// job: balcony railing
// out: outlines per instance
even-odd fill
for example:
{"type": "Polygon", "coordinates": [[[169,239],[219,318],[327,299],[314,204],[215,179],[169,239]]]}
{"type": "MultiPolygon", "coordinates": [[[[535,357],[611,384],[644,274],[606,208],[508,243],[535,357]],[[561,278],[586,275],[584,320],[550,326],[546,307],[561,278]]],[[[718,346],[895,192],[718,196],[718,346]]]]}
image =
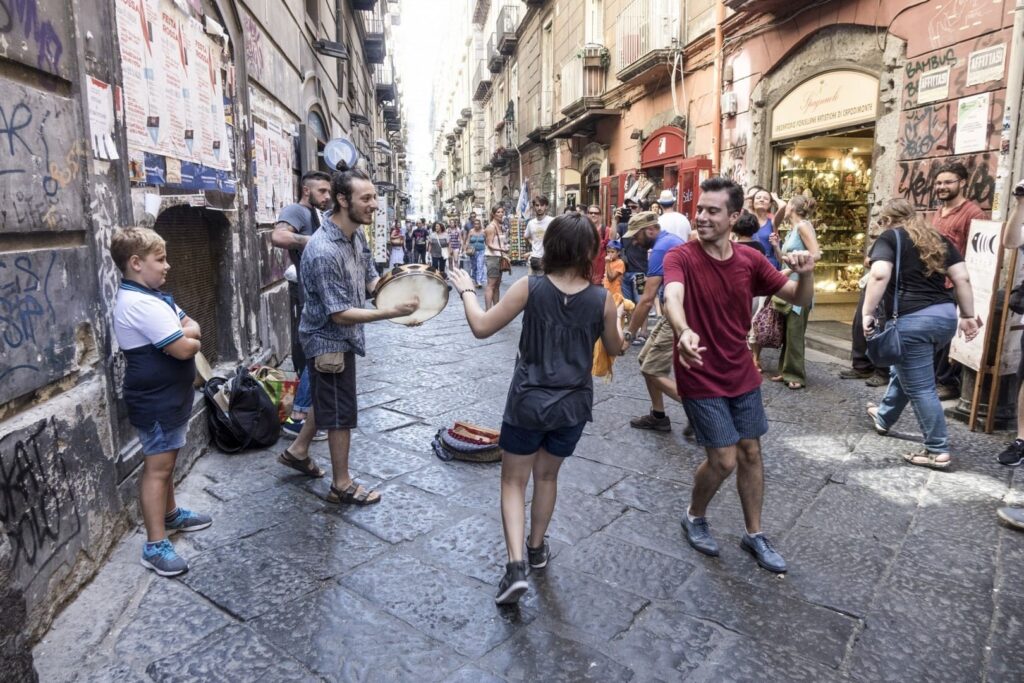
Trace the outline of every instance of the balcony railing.
{"type": "Polygon", "coordinates": [[[473,13],[472,20],[474,24],[481,25],[486,21],[486,18],[491,6],[491,0],[473,0],[473,13]]]}
{"type": "Polygon", "coordinates": [[[396,89],[394,79],[393,67],[389,60],[383,63],[374,65],[373,74],[373,80],[375,88],[376,100],[378,104],[387,101],[392,101],[396,99],[396,89]]]}
{"type": "Polygon", "coordinates": [[[653,58],[657,61],[659,51],[672,47],[673,41],[678,41],[680,30],[680,3],[676,0],[633,0],[620,15],[616,28],[616,55],[615,68],[619,79],[625,81],[646,69],[647,58],[653,58]]]}
{"type": "Polygon", "coordinates": [[[492,75],[485,61],[481,60],[477,67],[473,80],[473,101],[482,101],[486,99],[490,92],[492,75]]]}
{"type": "Polygon", "coordinates": [[[500,54],[508,56],[514,53],[517,45],[517,30],[519,25],[520,15],[520,8],[518,4],[506,4],[500,10],[498,15],[496,27],[497,41],[497,47],[500,54]]]}
{"type": "Polygon", "coordinates": [[[498,51],[497,44],[497,35],[493,32],[489,38],[486,46],[487,62],[489,71],[494,74],[499,73],[503,67],[504,61],[503,55],[498,51]]]}
{"type": "Polygon", "coordinates": [[[561,85],[559,105],[562,113],[568,116],[575,116],[585,109],[603,106],[602,96],[606,88],[606,68],[605,63],[607,52],[601,45],[588,45],[581,48],[563,65],[561,73],[561,85]]]}
{"type": "Polygon", "coordinates": [[[364,31],[364,39],[363,43],[366,61],[372,64],[382,64],[386,53],[383,17],[375,11],[371,12],[361,12],[364,31]]]}

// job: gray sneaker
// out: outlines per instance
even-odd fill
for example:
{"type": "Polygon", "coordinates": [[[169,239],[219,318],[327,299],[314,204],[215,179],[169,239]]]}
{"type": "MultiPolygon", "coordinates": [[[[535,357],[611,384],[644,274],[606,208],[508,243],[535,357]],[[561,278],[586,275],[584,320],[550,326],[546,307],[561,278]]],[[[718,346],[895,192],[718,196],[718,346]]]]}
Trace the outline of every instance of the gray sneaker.
{"type": "Polygon", "coordinates": [[[717,543],[710,532],[709,525],[705,517],[697,517],[690,521],[689,516],[685,513],[681,520],[681,524],[686,535],[689,543],[694,549],[708,556],[717,557],[720,551],[717,543]]]}
{"type": "Polygon", "coordinates": [[[1008,525],[1019,530],[1024,530],[1024,508],[1016,507],[1002,507],[997,510],[997,514],[1000,519],[1008,525]]]}
{"type": "Polygon", "coordinates": [[[762,534],[751,536],[745,533],[742,538],[740,543],[741,547],[751,553],[762,568],[777,573],[785,573],[787,570],[786,562],[782,557],[771,545],[767,538],[762,534]]]}
{"type": "Polygon", "coordinates": [[[165,530],[170,531],[178,531],[189,532],[201,530],[209,527],[212,523],[212,518],[206,514],[197,513],[182,507],[178,507],[176,511],[170,516],[165,517],[165,530]]]}
{"type": "Polygon", "coordinates": [[[155,571],[159,576],[170,577],[185,573],[189,568],[188,563],[176,553],[169,540],[165,539],[154,544],[146,543],[143,548],[141,560],[141,564],[148,569],[155,571]]]}
{"type": "Polygon", "coordinates": [[[634,428],[650,430],[662,432],[667,432],[671,431],[671,423],[670,419],[667,415],[662,418],[658,418],[649,413],[649,414],[634,418],[630,420],[630,426],[634,428]]]}

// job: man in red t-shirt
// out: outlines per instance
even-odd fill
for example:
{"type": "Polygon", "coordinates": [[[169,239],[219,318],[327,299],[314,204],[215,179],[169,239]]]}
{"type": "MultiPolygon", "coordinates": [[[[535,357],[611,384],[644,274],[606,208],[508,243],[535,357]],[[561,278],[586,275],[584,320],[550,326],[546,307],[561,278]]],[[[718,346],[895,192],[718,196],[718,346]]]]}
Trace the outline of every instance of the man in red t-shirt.
{"type": "Polygon", "coordinates": [[[696,470],[690,505],[681,522],[690,544],[705,555],[718,556],[719,550],[704,516],[706,508],[722,483],[738,468],[737,482],[746,528],[740,546],[755,556],[759,565],[776,573],[786,572],[786,563],[760,530],[763,498],[763,466],[759,439],[769,429],[760,392],[761,377],[751,360],[746,341],[751,322],[751,298],[775,295],[795,305],[810,306],[813,293],[814,258],[807,251],[793,251],[785,256],[786,266],[800,277],[793,282],[776,270],[763,255],[752,249],[734,248],[729,236],[742,211],[744,191],[731,180],[715,176],[701,183],[695,225],[699,239],[672,249],[664,260],[665,310],[678,342],[674,368],[678,392],[698,443],[705,447],[707,458],[696,470]]]}
{"type": "MultiPolygon", "coordinates": [[[[953,162],[942,165],[936,174],[933,183],[933,192],[935,197],[942,204],[933,219],[933,227],[951,241],[961,254],[966,254],[967,241],[972,220],[984,218],[984,212],[976,203],[966,198],[965,194],[969,173],[963,163],[953,162]]],[[[938,395],[942,401],[960,397],[961,365],[949,359],[950,345],[947,344],[937,351],[934,361],[938,395]]]]}

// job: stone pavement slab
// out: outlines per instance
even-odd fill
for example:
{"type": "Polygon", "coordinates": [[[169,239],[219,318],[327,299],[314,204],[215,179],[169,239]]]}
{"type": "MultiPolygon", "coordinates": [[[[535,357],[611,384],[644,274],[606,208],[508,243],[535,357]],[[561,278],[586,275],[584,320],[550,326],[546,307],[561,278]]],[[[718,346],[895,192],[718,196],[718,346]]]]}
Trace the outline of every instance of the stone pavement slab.
{"type": "MultiPolygon", "coordinates": [[[[359,361],[360,426],[353,435],[352,472],[384,493],[381,505],[341,509],[322,500],[328,480],[310,481],[275,462],[288,440],[270,449],[235,455],[208,452],[176,490],[182,504],[214,515],[213,527],[173,539],[192,571],[177,579],[160,579],[137,564],[142,534],[128,534],[90,585],[61,614],[34,652],[41,681],[66,681],[575,681],[1015,681],[1023,679],[1024,535],[998,525],[993,511],[1002,503],[1024,503],[1024,468],[1012,471],[993,462],[1007,435],[970,434],[960,423],[949,423],[955,466],[947,473],[909,467],[899,456],[920,441],[909,410],[888,439],[874,434],[863,410],[882,390],[835,378],[842,366],[810,353],[808,388],[796,392],[766,381],[763,390],[771,429],[763,440],[766,484],[764,526],[791,566],[785,577],[764,572],[738,545],[744,522],[733,478],[725,483],[708,510],[723,552],[710,559],[690,549],[679,526],[703,452],[681,434],[686,420],[679,405],[667,407],[674,429],[666,434],[633,430],[628,420],[649,410],[634,350],[617,362],[614,382],[595,381],[595,418],[561,473],[558,502],[549,532],[552,563],[529,577],[531,588],[517,610],[495,608],[493,598],[506,558],[499,507],[500,465],[438,461],[428,446],[438,427],[459,418],[499,427],[518,340],[518,322],[489,340],[475,340],[456,304],[417,330],[389,324],[367,326],[368,357],[359,361]]],[[[326,443],[315,443],[311,455],[326,469],[330,465],[326,443]]],[[[765,366],[773,369],[778,353],[765,351],[765,366]]]]}

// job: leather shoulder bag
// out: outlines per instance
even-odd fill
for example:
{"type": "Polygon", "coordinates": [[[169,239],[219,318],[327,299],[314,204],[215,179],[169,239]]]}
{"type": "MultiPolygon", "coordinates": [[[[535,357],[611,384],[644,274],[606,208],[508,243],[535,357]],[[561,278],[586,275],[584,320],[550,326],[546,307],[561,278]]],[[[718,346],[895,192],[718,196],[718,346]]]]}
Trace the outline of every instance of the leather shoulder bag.
{"type": "Polygon", "coordinates": [[[902,358],[902,346],[896,324],[898,317],[898,304],[900,281],[900,265],[902,257],[901,240],[899,231],[895,231],[896,243],[895,276],[892,318],[885,320],[876,317],[876,331],[866,338],[868,357],[876,367],[887,367],[895,364],[902,358]]]}

